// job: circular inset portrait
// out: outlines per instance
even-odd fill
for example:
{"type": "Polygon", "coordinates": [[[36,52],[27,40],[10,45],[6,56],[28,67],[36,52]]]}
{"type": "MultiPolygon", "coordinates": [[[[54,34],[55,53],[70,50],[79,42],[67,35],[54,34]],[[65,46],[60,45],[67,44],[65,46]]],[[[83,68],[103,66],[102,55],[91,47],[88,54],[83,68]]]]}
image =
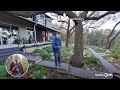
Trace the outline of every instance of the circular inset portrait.
{"type": "Polygon", "coordinates": [[[22,76],[28,71],[29,65],[28,61],[25,56],[24,56],[20,54],[14,54],[10,56],[9,56],[7,60],[6,61],[6,66],[5,64],[7,72],[12,76],[15,77],[21,77],[22,76]]]}

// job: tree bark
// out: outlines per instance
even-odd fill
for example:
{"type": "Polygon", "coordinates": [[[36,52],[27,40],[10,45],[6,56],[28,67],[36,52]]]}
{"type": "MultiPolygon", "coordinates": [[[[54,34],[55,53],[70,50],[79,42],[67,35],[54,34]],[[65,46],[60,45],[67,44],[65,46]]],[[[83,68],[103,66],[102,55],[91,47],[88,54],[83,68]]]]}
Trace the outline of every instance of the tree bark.
{"type": "Polygon", "coordinates": [[[77,21],[80,22],[76,24],[75,29],[75,38],[74,36],[75,42],[74,50],[73,63],[72,61],[73,66],[78,67],[82,67],[83,63],[82,64],[83,58],[83,28],[82,21],[77,21]]]}
{"type": "Polygon", "coordinates": [[[64,46],[68,47],[70,35],[70,29],[69,31],[70,27],[70,18],[68,21],[67,33],[66,38],[66,45],[64,46]]]}
{"type": "Polygon", "coordinates": [[[65,46],[68,47],[69,43],[69,39],[70,39],[69,35],[68,34],[66,38],[66,42],[65,46]]]}

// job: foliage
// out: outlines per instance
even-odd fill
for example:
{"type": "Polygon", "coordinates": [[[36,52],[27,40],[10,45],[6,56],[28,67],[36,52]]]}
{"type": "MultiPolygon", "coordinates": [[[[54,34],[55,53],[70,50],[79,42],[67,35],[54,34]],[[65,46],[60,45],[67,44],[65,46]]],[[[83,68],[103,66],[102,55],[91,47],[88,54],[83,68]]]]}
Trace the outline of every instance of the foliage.
{"type": "Polygon", "coordinates": [[[98,62],[99,60],[99,59],[92,55],[91,55],[87,57],[86,56],[86,60],[89,62],[98,62]]]}
{"type": "Polygon", "coordinates": [[[95,46],[92,46],[93,49],[97,52],[105,52],[106,50],[107,49],[95,46]]]}
{"type": "Polygon", "coordinates": [[[45,47],[41,50],[44,50],[48,52],[48,53],[52,53],[53,51],[51,46],[47,47],[45,47]]]}
{"type": "Polygon", "coordinates": [[[47,72],[46,68],[36,64],[34,64],[30,65],[30,68],[28,69],[33,70],[34,70],[33,73],[34,78],[37,79],[44,79],[47,74],[47,72]]]}
{"type": "Polygon", "coordinates": [[[50,53],[46,53],[41,55],[43,59],[47,59],[47,60],[51,59],[52,55],[50,53]]]}
{"type": "Polygon", "coordinates": [[[119,59],[120,58],[120,54],[115,52],[114,53],[110,53],[110,57],[111,56],[114,58],[119,59]]]}
{"type": "Polygon", "coordinates": [[[86,51],[87,47],[86,44],[85,46],[84,44],[83,47],[86,51]]]}
{"type": "Polygon", "coordinates": [[[110,50],[111,51],[110,55],[114,58],[118,58],[116,59],[120,58],[120,35],[116,40],[116,41],[112,46],[110,50]]]}
{"type": "Polygon", "coordinates": [[[63,47],[62,50],[62,56],[65,57],[69,57],[73,55],[73,50],[74,52],[73,47],[63,47]]]}
{"type": "Polygon", "coordinates": [[[22,41],[19,39],[15,39],[14,44],[20,44],[22,41]]]}
{"type": "Polygon", "coordinates": [[[91,45],[94,46],[102,46],[106,45],[107,41],[106,43],[107,37],[108,35],[105,34],[108,33],[107,30],[92,30],[91,34],[90,32],[88,36],[89,38],[88,39],[88,43],[91,47],[91,45]]]}
{"type": "Polygon", "coordinates": [[[0,63],[0,79],[3,79],[5,74],[7,74],[6,68],[5,67],[5,63],[1,62],[3,63],[0,63]]]}
{"type": "Polygon", "coordinates": [[[36,49],[36,50],[32,52],[34,53],[38,53],[38,55],[39,55],[44,59],[48,59],[46,60],[51,59],[52,55],[51,52],[52,54],[52,48],[50,47],[45,47],[41,49],[36,49]]]}
{"type": "Polygon", "coordinates": [[[34,53],[39,53],[40,54],[45,53],[45,50],[39,49],[37,49],[32,52],[34,53]]]}

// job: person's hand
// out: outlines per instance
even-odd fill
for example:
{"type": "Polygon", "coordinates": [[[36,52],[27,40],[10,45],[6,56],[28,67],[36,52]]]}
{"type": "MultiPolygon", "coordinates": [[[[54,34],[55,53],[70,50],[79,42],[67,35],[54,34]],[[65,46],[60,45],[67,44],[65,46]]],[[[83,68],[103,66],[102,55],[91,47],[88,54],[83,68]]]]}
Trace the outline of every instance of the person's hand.
{"type": "Polygon", "coordinates": [[[59,48],[62,48],[62,46],[59,46],[59,48]]]}
{"type": "Polygon", "coordinates": [[[14,69],[15,69],[17,65],[16,66],[12,68],[12,71],[14,71],[14,69]]]}

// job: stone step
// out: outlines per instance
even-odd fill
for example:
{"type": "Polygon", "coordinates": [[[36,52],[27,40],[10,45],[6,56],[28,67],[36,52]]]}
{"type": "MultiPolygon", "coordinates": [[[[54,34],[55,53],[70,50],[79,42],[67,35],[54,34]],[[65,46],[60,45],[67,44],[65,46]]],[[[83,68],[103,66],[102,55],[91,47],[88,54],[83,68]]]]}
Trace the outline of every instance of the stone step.
{"type": "Polygon", "coordinates": [[[6,61],[6,60],[10,55],[15,54],[21,54],[25,56],[25,55],[29,55],[28,54],[23,52],[24,51],[15,51],[17,52],[12,52],[4,54],[3,56],[3,53],[0,57],[0,61],[6,61]]]}
{"type": "Polygon", "coordinates": [[[0,54],[3,53],[9,52],[12,51],[21,51],[23,49],[16,47],[14,48],[10,48],[0,49],[0,54]]]}

